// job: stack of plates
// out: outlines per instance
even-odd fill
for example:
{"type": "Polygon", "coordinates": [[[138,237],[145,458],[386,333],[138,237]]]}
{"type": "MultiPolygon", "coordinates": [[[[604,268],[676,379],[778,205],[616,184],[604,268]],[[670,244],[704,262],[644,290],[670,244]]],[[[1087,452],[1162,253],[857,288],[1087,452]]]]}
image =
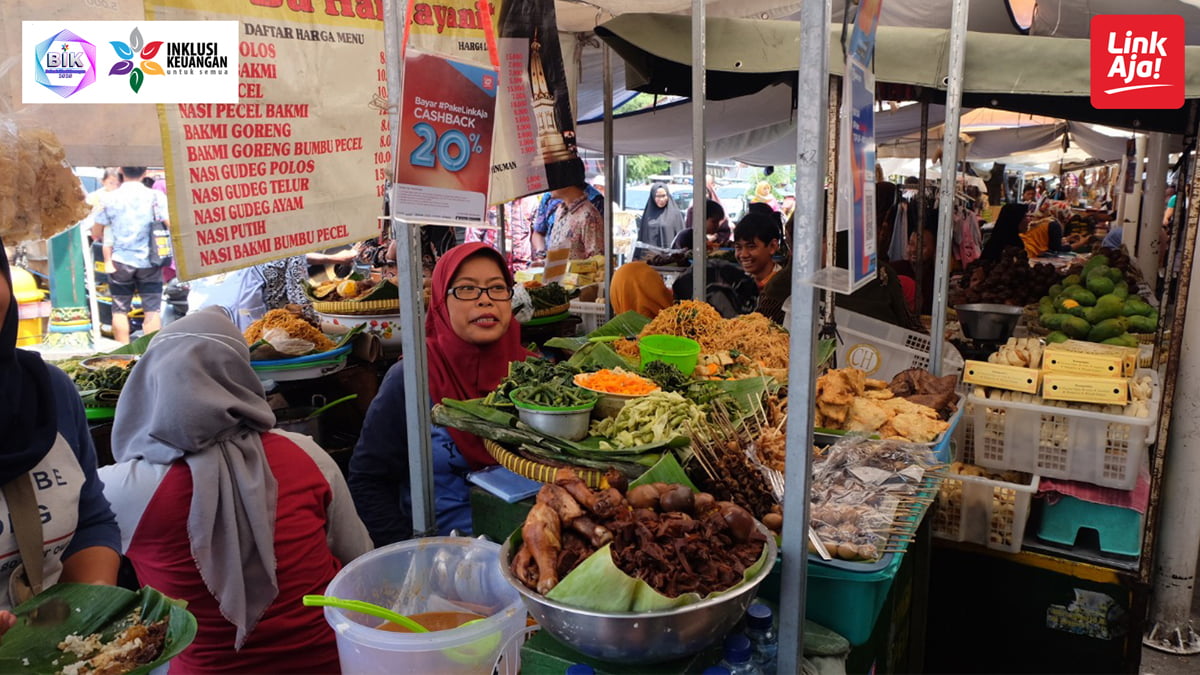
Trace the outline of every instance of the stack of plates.
{"type": "Polygon", "coordinates": [[[316,354],[286,359],[251,361],[251,366],[262,381],[291,381],[313,379],[337,372],[344,368],[351,348],[350,343],[332,350],[316,354]]]}

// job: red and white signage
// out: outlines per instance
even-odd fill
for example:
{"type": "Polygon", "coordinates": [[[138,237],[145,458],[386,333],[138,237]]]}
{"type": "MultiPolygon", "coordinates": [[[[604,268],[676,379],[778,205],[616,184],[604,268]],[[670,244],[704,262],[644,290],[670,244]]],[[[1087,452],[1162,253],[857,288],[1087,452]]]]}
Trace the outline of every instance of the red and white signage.
{"type": "Polygon", "coordinates": [[[1099,15],[1092,18],[1090,29],[1091,51],[1091,104],[1098,109],[1178,109],[1183,105],[1185,93],[1185,23],[1180,15],[1099,15]]]}

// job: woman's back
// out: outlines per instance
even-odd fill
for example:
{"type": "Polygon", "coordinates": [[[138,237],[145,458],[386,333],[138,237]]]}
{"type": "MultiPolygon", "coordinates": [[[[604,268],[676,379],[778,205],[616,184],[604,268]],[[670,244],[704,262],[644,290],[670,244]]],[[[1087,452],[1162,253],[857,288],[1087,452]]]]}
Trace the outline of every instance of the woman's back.
{"type": "Polygon", "coordinates": [[[198,622],[198,634],[193,644],[171,663],[172,674],[202,672],[340,672],[334,633],[325,622],[321,608],[304,607],[300,601],[304,594],[321,593],[342,566],[327,544],[328,511],[334,494],[322,471],[303,449],[281,434],[267,433],[261,437],[270,470],[278,482],[274,544],[279,592],[239,651],[233,651],[236,627],[222,616],[215,598],[207,589],[194,560],[186,526],[194,487],[190,470],[183,460],[173,464],[162,480],[136,528],[127,553],[142,584],[152,586],[171,597],[185,600],[198,622]]]}

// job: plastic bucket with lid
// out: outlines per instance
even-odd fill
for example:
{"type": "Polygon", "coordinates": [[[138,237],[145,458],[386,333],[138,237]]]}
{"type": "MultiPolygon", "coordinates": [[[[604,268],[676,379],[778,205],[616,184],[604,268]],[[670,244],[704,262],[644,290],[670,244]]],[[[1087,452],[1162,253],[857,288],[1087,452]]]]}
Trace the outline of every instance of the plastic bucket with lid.
{"type": "Polygon", "coordinates": [[[688,338],[666,335],[649,335],[640,338],[638,342],[642,367],[651,362],[657,360],[676,366],[685,375],[691,375],[697,365],[701,347],[699,343],[688,338]]]}
{"type": "Polygon", "coordinates": [[[330,583],[325,593],[334,597],[372,602],[409,616],[428,612],[463,611],[487,616],[486,620],[449,630],[424,633],[396,633],[375,628],[382,620],[351,611],[326,606],[323,613],[335,633],[343,674],[366,673],[456,673],[491,674],[493,665],[504,650],[501,675],[519,673],[520,634],[526,628],[526,613],[520,594],[505,581],[499,569],[499,544],[465,537],[431,537],[392,544],[363,555],[342,569],[330,583]]]}

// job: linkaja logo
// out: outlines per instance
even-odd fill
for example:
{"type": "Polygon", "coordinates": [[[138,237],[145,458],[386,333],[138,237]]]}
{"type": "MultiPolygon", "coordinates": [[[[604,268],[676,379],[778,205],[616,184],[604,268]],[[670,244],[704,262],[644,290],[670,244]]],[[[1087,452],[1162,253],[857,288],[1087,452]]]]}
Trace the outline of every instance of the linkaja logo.
{"type": "Polygon", "coordinates": [[[1090,96],[1093,107],[1100,109],[1178,109],[1183,105],[1185,93],[1185,29],[1183,17],[1176,15],[1099,15],[1092,18],[1090,29],[1090,96]]]}
{"type": "Polygon", "coordinates": [[[130,35],[129,43],[118,41],[109,41],[120,60],[111,67],[108,76],[129,75],[129,86],[136,93],[141,89],[146,75],[165,75],[163,67],[153,60],[155,56],[164,43],[160,41],[145,43],[143,37],[138,28],[134,28],[130,35]],[[141,62],[137,65],[133,64],[136,57],[141,62]]]}
{"type": "Polygon", "coordinates": [[[64,98],[68,98],[96,81],[96,46],[67,30],[63,30],[35,46],[36,62],[35,81],[64,98]]]}

